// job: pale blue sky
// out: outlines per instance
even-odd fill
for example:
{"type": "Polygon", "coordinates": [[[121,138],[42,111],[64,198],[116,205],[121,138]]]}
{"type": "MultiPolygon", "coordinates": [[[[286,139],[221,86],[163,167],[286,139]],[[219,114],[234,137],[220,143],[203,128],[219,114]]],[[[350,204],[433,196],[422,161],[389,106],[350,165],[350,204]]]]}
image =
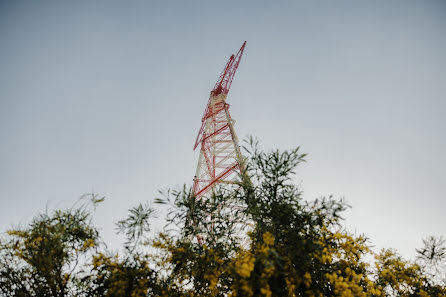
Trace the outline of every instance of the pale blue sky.
{"type": "Polygon", "coordinates": [[[119,240],[113,234],[113,222],[123,217],[128,209],[141,201],[152,200],[159,190],[192,182],[198,155],[192,148],[209,93],[229,56],[247,39],[247,47],[228,98],[240,139],[251,133],[259,138],[266,149],[288,149],[299,145],[309,156],[295,180],[302,184],[307,200],[332,193],[336,197],[345,197],[354,208],[346,212],[346,223],[350,230],[367,234],[377,247],[394,247],[410,257],[426,235],[446,235],[446,155],[446,1],[330,1],[1,1],[0,10],[0,231],[6,230],[13,223],[24,222],[43,209],[71,205],[79,196],[92,190],[107,196],[107,200],[97,212],[95,221],[102,229],[105,240],[116,246],[119,240]]]}

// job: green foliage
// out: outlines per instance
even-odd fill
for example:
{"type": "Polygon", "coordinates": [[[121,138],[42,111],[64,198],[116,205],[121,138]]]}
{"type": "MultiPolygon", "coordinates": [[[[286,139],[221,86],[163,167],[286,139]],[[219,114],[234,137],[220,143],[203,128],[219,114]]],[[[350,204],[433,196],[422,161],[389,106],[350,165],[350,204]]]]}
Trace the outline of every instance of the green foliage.
{"type": "Polygon", "coordinates": [[[138,206],[133,208],[129,210],[129,216],[125,219],[118,221],[117,225],[117,229],[118,233],[122,233],[126,236],[127,240],[125,244],[126,249],[134,249],[136,245],[138,245],[143,238],[144,234],[148,233],[150,230],[149,218],[150,220],[153,216],[155,210],[151,208],[148,204],[139,204],[138,206]],[[133,243],[133,247],[131,247],[133,243]]]}
{"type": "Polygon", "coordinates": [[[90,284],[86,295],[91,296],[108,296],[112,297],[125,296],[139,297],[145,296],[157,288],[156,280],[158,275],[149,267],[150,259],[146,256],[138,254],[133,254],[124,261],[117,255],[109,256],[100,253],[94,256],[92,266],[92,273],[89,277],[90,284]]]}
{"type": "Polygon", "coordinates": [[[423,240],[424,247],[420,249],[416,249],[419,259],[428,264],[432,264],[436,265],[446,261],[446,249],[445,240],[441,237],[437,237],[431,236],[423,240]]]}
{"type": "Polygon", "coordinates": [[[216,188],[208,198],[196,199],[186,186],[177,191],[169,191],[154,201],[168,207],[165,230],[160,234],[150,234],[150,220],[154,215],[154,209],[147,204],[141,204],[129,210],[128,217],[117,222],[117,231],[126,237],[122,253],[112,253],[99,243],[98,232],[91,223],[92,210],[104,199],[92,196],[89,204],[38,216],[25,228],[12,230],[0,242],[0,292],[6,296],[216,296],[340,296],[344,297],[379,296],[446,296],[445,271],[445,243],[443,239],[432,237],[425,240],[416,261],[406,261],[393,250],[383,250],[378,253],[372,252],[367,237],[348,233],[343,227],[341,214],[348,206],[345,201],[330,197],[309,201],[303,199],[301,190],[294,182],[296,170],[306,157],[298,148],[286,152],[275,151],[265,152],[260,149],[258,142],[250,138],[245,148],[251,159],[245,164],[246,172],[237,186],[216,188]]]}
{"type": "Polygon", "coordinates": [[[73,296],[71,285],[78,277],[78,266],[83,256],[85,256],[98,245],[98,233],[91,225],[91,212],[88,207],[96,203],[96,196],[92,195],[91,201],[79,207],[66,210],[57,210],[50,214],[45,213],[34,218],[26,228],[10,230],[7,238],[2,240],[0,247],[0,292],[6,296],[73,296]]]}

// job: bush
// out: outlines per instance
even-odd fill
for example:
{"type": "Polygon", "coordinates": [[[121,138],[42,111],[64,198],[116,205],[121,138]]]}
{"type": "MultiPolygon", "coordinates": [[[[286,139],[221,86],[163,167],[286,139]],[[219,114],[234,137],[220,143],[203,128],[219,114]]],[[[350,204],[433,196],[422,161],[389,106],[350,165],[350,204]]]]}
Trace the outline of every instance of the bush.
{"type": "Polygon", "coordinates": [[[250,139],[246,149],[250,157],[240,183],[234,186],[217,188],[208,198],[196,199],[187,187],[177,191],[169,191],[155,203],[168,205],[165,232],[152,235],[149,222],[155,210],[145,203],[131,209],[128,217],[118,222],[118,231],[127,237],[122,254],[109,253],[99,242],[98,232],[91,223],[92,207],[103,200],[93,196],[89,204],[38,216],[25,228],[12,230],[2,239],[0,247],[0,292],[7,296],[282,296],[446,296],[444,272],[445,248],[443,239],[427,238],[416,262],[405,260],[393,250],[372,251],[366,236],[350,234],[343,228],[341,214],[348,206],[345,201],[330,197],[309,201],[303,200],[301,190],[292,181],[299,163],[306,161],[300,150],[263,152],[256,141],[250,139]]]}

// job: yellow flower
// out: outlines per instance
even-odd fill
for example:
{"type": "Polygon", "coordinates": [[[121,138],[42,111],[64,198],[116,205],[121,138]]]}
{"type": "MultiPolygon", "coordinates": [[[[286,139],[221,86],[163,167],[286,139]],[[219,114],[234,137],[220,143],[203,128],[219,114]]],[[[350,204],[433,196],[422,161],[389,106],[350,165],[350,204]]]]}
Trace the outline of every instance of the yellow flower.
{"type": "Polygon", "coordinates": [[[304,277],[304,283],[307,288],[309,288],[311,284],[312,281],[311,276],[309,272],[306,272],[303,277],[304,277]]]}
{"type": "Polygon", "coordinates": [[[241,258],[237,259],[235,263],[236,270],[239,275],[246,278],[250,276],[252,271],[253,271],[254,267],[255,258],[250,255],[242,255],[241,258]]]}
{"type": "Polygon", "coordinates": [[[268,232],[267,232],[263,234],[263,240],[266,245],[271,246],[274,244],[274,238],[272,234],[268,232]]]}
{"type": "Polygon", "coordinates": [[[95,243],[93,239],[87,239],[83,244],[83,249],[85,250],[87,249],[95,246],[95,243]]]}
{"type": "Polygon", "coordinates": [[[260,289],[262,295],[264,295],[266,297],[271,297],[272,293],[269,287],[269,285],[268,285],[265,287],[260,289]]]}

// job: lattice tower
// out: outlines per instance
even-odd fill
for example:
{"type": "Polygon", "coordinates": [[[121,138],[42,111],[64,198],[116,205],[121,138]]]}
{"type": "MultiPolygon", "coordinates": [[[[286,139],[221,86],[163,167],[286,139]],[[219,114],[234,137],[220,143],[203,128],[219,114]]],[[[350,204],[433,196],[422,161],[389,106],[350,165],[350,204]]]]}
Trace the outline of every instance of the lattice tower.
{"type": "Polygon", "coordinates": [[[211,92],[202,120],[202,124],[196,139],[194,150],[200,145],[200,153],[193,186],[194,197],[199,198],[207,194],[218,184],[232,184],[240,180],[241,176],[245,173],[245,160],[241,153],[237,136],[234,129],[234,122],[229,112],[229,105],[226,100],[234,76],[242,57],[246,42],[245,41],[237,54],[230,57],[223,71],[211,92]]]}

